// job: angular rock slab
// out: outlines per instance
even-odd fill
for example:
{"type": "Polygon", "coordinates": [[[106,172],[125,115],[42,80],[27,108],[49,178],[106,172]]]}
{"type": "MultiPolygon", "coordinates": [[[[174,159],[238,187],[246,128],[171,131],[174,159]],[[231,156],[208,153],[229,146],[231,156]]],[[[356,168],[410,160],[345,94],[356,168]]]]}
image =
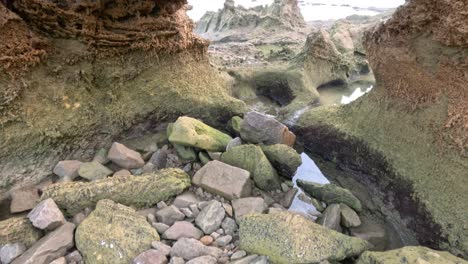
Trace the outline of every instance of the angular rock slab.
{"type": "Polygon", "coordinates": [[[313,197],[318,199],[328,204],[332,204],[334,203],[338,204],[342,203],[347,205],[358,212],[362,211],[362,206],[360,200],[356,197],[348,190],[340,187],[334,184],[322,184],[310,182],[302,180],[297,180],[297,184],[307,193],[313,197]]]}
{"type": "Polygon", "coordinates": [[[11,263],[12,261],[26,251],[26,247],[21,243],[15,243],[13,244],[7,244],[3,246],[0,246],[0,263],[7,264],[11,263]]]}
{"type": "Polygon", "coordinates": [[[116,164],[123,168],[128,169],[134,169],[143,167],[145,163],[140,153],[128,148],[124,145],[117,142],[114,142],[109,150],[107,158],[116,164]]]}
{"type": "Polygon", "coordinates": [[[35,228],[31,223],[28,218],[24,217],[12,217],[8,219],[0,222],[0,243],[4,244],[13,243],[19,242],[23,244],[27,247],[29,247],[39,240],[42,235],[42,231],[35,228]]]}
{"type": "Polygon", "coordinates": [[[263,198],[257,197],[250,197],[246,198],[238,199],[232,201],[232,205],[234,210],[235,217],[238,222],[246,215],[256,213],[262,213],[266,211],[268,207],[263,198]]]}
{"type": "Polygon", "coordinates": [[[66,222],[66,221],[62,213],[56,204],[51,198],[44,200],[37,205],[28,215],[28,217],[33,225],[38,228],[42,230],[52,230],[66,222]]]}
{"type": "Polygon", "coordinates": [[[251,145],[243,145],[231,148],[221,156],[221,161],[230,165],[241,168],[250,172],[256,185],[262,190],[269,191],[280,189],[280,180],[276,171],[268,160],[259,146],[251,145]]]}
{"type": "Polygon", "coordinates": [[[203,236],[203,232],[194,226],[192,223],[184,221],[176,221],[170,228],[165,231],[162,237],[165,239],[176,240],[177,240],[183,237],[190,238],[199,239],[203,236]]]}
{"type": "Polygon", "coordinates": [[[216,247],[212,247],[203,245],[200,241],[190,238],[181,238],[175,243],[171,249],[171,254],[170,252],[171,257],[181,257],[186,260],[190,260],[202,256],[209,255],[214,257],[219,258],[223,252],[222,250],[216,247]]]}
{"type": "Polygon", "coordinates": [[[181,193],[191,185],[190,179],[189,175],[179,169],[166,169],[153,173],[137,177],[133,176],[121,176],[103,179],[92,182],[76,182],[55,184],[44,189],[42,199],[52,198],[60,208],[65,209],[67,213],[73,215],[78,213],[87,207],[92,208],[100,200],[105,199],[109,199],[122,204],[139,208],[147,208],[159,202],[181,193]]]}
{"type": "Polygon", "coordinates": [[[11,193],[11,197],[10,212],[13,213],[17,213],[29,210],[35,207],[39,201],[39,196],[37,188],[33,187],[29,187],[31,188],[26,188],[14,190],[11,193]]]}
{"type": "Polygon", "coordinates": [[[47,264],[51,262],[60,257],[64,256],[67,251],[74,246],[74,241],[73,241],[75,225],[67,222],[48,234],[37,242],[30,248],[19,257],[14,260],[11,264],[47,264]]]}
{"type": "Polygon", "coordinates": [[[232,138],[228,135],[216,129],[211,127],[196,119],[184,116],[177,118],[175,123],[171,126],[170,133],[168,138],[171,143],[180,144],[180,145],[194,147],[210,151],[224,151],[227,145],[232,138]]]}
{"type": "Polygon", "coordinates": [[[195,220],[196,225],[206,234],[210,234],[217,230],[220,226],[225,216],[225,212],[224,208],[221,203],[215,200],[213,200],[208,203],[208,205],[203,208],[195,220]]]}
{"type": "Polygon", "coordinates": [[[240,135],[243,140],[252,143],[261,143],[269,145],[276,144],[285,144],[289,146],[293,146],[295,142],[296,136],[283,124],[278,121],[272,117],[253,111],[247,113],[244,118],[241,124],[240,135]]]}
{"type": "Polygon", "coordinates": [[[376,264],[399,263],[433,264],[457,264],[466,263],[468,262],[453,255],[448,252],[440,251],[433,250],[425,247],[419,246],[407,246],[402,248],[388,251],[380,252],[367,251],[362,254],[357,261],[356,264],[376,264]]]}
{"type": "Polygon", "coordinates": [[[347,236],[323,227],[300,215],[284,211],[284,212],[269,214],[258,214],[245,216],[241,222],[240,227],[240,248],[252,254],[255,254],[268,256],[273,263],[319,263],[326,260],[331,261],[339,261],[352,256],[357,256],[367,249],[368,245],[364,240],[347,236]]]}
{"type": "Polygon", "coordinates": [[[146,221],[145,217],[137,214],[134,209],[114,202],[110,200],[102,200],[97,203],[96,209],[78,226],[75,237],[76,246],[83,256],[85,263],[92,264],[96,264],[100,263],[105,264],[128,264],[139,254],[151,248],[151,243],[156,240],[160,239],[158,234],[154,228],[146,221]]]}
{"type": "Polygon", "coordinates": [[[80,167],[82,164],[82,162],[77,160],[62,160],[64,161],[59,161],[55,167],[54,166],[53,173],[55,174],[61,178],[66,178],[70,180],[71,181],[75,179],[75,178],[79,176],[78,171],[80,167]]]}
{"type": "Polygon", "coordinates": [[[209,162],[199,170],[197,171],[192,180],[194,184],[200,186],[205,190],[213,194],[218,195],[230,200],[240,198],[249,197],[252,191],[252,182],[250,179],[250,173],[246,170],[226,164],[222,162],[214,160],[209,162]]]}
{"type": "Polygon", "coordinates": [[[302,164],[302,160],[300,155],[291,147],[284,144],[277,144],[273,145],[260,145],[265,155],[273,166],[277,171],[280,175],[286,178],[292,178],[300,165],[302,164]]]}
{"type": "Polygon", "coordinates": [[[168,263],[166,255],[164,255],[161,251],[153,249],[152,249],[145,251],[137,256],[133,261],[133,264],[166,264],[168,263]]]}

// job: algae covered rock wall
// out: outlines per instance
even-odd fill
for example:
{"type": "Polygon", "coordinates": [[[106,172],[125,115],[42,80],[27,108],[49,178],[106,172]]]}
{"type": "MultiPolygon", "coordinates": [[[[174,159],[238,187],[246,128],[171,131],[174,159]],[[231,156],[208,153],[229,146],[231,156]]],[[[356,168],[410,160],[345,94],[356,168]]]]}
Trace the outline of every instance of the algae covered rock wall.
{"type": "Polygon", "coordinates": [[[468,32],[466,26],[467,1],[431,1],[411,0],[399,8],[390,19],[366,33],[364,43],[370,64],[375,74],[377,83],[372,92],[351,104],[337,107],[322,107],[310,110],[301,116],[296,133],[303,137],[309,150],[334,162],[342,169],[350,169],[362,172],[359,182],[378,188],[384,193],[387,205],[397,209],[405,224],[416,233],[416,237],[422,245],[449,250],[456,255],[466,257],[468,253],[468,235],[465,223],[468,215],[464,208],[468,197],[468,187],[465,183],[468,178],[467,138],[468,104],[468,32]]]}
{"type": "Polygon", "coordinates": [[[210,66],[206,54],[207,42],[192,34],[193,23],[185,14],[185,1],[138,1],[132,4],[125,1],[25,1],[19,0],[14,2],[11,11],[0,4],[0,12],[8,15],[0,17],[0,32],[14,36],[1,43],[0,63],[0,199],[14,186],[35,184],[50,175],[53,167],[58,160],[82,157],[91,157],[98,148],[110,145],[112,140],[132,127],[147,131],[155,128],[159,121],[186,114],[200,118],[211,124],[229,120],[231,116],[245,111],[245,103],[230,97],[225,84],[226,80],[210,66]]]}

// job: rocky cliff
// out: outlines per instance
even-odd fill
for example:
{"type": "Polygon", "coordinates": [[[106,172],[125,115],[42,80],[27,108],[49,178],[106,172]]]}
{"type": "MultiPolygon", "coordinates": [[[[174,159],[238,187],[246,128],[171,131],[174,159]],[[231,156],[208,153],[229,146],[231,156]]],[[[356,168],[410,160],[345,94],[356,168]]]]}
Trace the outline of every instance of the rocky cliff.
{"type": "Polygon", "coordinates": [[[297,28],[304,27],[305,23],[298,6],[297,0],[276,0],[271,5],[265,6],[258,6],[253,8],[247,9],[241,6],[235,6],[234,0],[225,0],[224,8],[216,12],[207,12],[200,20],[197,24],[195,31],[203,36],[213,39],[217,35],[232,34],[237,30],[241,30],[250,34],[255,30],[263,31],[290,30],[297,28]]]}
{"type": "Polygon", "coordinates": [[[468,235],[465,222],[468,217],[464,201],[468,200],[468,188],[466,184],[468,167],[467,151],[468,119],[467,103],[468,99],[468,30],[466,26],[467,2],[458,0],[436,1],[411,0],[399,8],[391,18],[366,34],[364,43],[370,64],[375,73],[377,85],[370,94],[349,105],[337,107],[322,107],[308,111],[300,118],[297,132],[304,137],[306,144],[311,151],[337,163],[341,169],[359,170],[362,176],[356,180],[382,190],[387,201],[391,201],[399,211],[407,226],[414,230],[421,244],[437,248],[450,249],[453,253],[466,257],[468,252],[468,235]]]}
{"type": "Polygon", "coordinates": [[[34,184],[47,177],[58,160],[82,156],[91,157],[99,147],[110,144],[112,140],[131,128],[135,133],[154,130],[159,121],[185,113],[204,119],[209,123],[215,123],[225,120],[233,114],[243,112],[245,104],[229,96],[224,78],[210,67],[206,54],[208,42],[197,37],[192,33],[193,23],[185,14],[186,0],[168,1],[88,1],[16,0],[9,10],[0,3],[0,33],[2,37],[0,49],[0,198],[4,196],[5,192],[15,186],[34,184]]]}

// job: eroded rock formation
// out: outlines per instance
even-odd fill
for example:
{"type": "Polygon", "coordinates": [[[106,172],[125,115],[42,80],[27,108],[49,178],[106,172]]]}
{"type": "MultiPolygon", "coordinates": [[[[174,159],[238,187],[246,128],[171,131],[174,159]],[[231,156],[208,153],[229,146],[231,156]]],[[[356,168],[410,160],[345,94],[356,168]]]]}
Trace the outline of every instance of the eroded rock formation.
{"type": "Polygon", "coordinates": [[[403,222],[415,232],[419,241],[422,245],[449,250],[460,256],[468,254],[467,230],[465,225],[467,214],[464,201],[468,200],[468,187],[465,183],[467,178],[468,160],[466,156],[468,128],[467,100],[468,96],[468,31],[466,27],[466,1],[452,0],[441,2],[433,1],[411,0],[398,9],[391,19],[366,34],[364,45],[378,84],[369,95],[349,105],[338,107],[322,107],[308,111],[300,118],[297,132],[304,140],[311,151],[337,163],[342,168],[358,170],[360,176],[356,179],[361,183],[383,191],[387,202],[393,199],[392,206],[399,210],[403,222]]]}
{"type": "Polygon", "coordinates": [[[154,1],[150,0],[133,2],[121,1],[58,1],[18,0],[13,3],[11,10],[0,4],[0,34],[7,37],[0,45],[0,171],[0,199],[12,186],[35,184],[49,175],[52,167],[59,160],[82,156],[91,157],[98,148],[110,144],[112,139],[137,124],[141,124],[138,129],[147,131],[155,128],[158,121],[185,113],[204,119],[209,123],[227,121],[228,117],[245,111],[245,104],[229,96],[224,78],[210,67],[206,54],[208,42],[197,37],[192,33],[193,23],[185,14],[186,0],[168,1],[162,0],[154,1]]]}
{"type": "Polygon", "coordinates": [[[207,12],[200,20],[197,24],[196,32],[203,35],[239,30],[265,30],[292,29],[306,26],[298,6],[297,0],[276,0],[271,5],[265,6],[258,6],[253,8],[247,9],[241,6],[235,6],[234,0],[225,0],[224,8],[216,12],[207,12]]]}

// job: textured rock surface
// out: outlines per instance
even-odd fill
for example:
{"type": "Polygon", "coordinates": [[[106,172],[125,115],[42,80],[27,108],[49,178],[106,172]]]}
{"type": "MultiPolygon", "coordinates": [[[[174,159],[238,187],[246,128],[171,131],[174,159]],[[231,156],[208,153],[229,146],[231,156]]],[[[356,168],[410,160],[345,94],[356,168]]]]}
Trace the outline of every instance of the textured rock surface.
{"type": "Polygon", "coordinates": [[[457,264],[466,263],[466,261],[451,254],[447,252],[433,250],[425,247],[408,246],[399,249],[382,252],[377,252],[367,251],[362,254],[359,258],[356,263],[359,264],[375,264],[398,263],[420,263],[424,264],[428,263],[433,264],[457,264]]]}
{"type": "Polygon", "coordinates": [[[275,170],[262,151],[260,147],[253,145],[243,145],[231,148],[221,156],[221,161],[230,165],[244,169],[250,172],[255,183],[260,189],[268,191],[271,190],[275,190],[280,188],[280,180],[275,170]]]}
{"type": "Polygon", "coordinates": [[[14,2],[14,13],[2,5],[0,9],[0,34],[7,37],[8,42],[2,42],[0,52],[0,81],[2,88],[0,94],[0,124],[2,124],[0,148],[0,197],[5,197],[9,188],[34,185],[49,175],[51,169],[61,160],[80,159],[91,160],[96,150],[102,148],[108,149],[113,140],[127,133],[141,132],[145,124],[154,123],[180,115],[187,114],[209,121],[213,125],[245,112],[245,104],[229,95],[225,85],[226,79],[210,67],[206,54],[207,42],[192,34],[193,23],[185,13],[186,0],[158,1],[147,0],[136,3],[121,2],[110,5],[69,1],[50,1],[22,0],[14,2]],[[11,75],[17,75],[15,69],[21,70],[21,79],[11,75]]]}
{"type": "Polygon", "coordinates": [[[339,261],[345,258],[361,254],[367,247],[367,243],[360,239],[346,236],[323,227],[299,215],[288,212],[258,215],[253,215],[245,217],[240,226],[240,248],[250,253],[268,256],[273,263],[318,263],[325,260],[334,261],[339,261]]]}
{"type": "Polygon", "coordinates": [[[300,155],[292,148],[286,145],[282,144],[276,144],[274,145],[262,145],[261,147],[264,153],[268,159],[280,175],[287,178],[292,178],[294,175],[297,169],[302,163],[300,155]]]}
{"type": "Polygon", "coordinates": [[[146,250],[151,248],[151,242],[159,239],[157,232],[146,220],[143,216],[138,215],[134,210],[128,207],[114,202],[110,200],[102,200],[98,202],[95,210],[78,226],[75,237],[76,247],[82,254],[85,262],[90,264],[97,263],[118,263],[127,264],[133,260],[137,255],[146,250]]]}
{"type": "Polygon", "coordinates": [[[75,214],[87,207],[93,207],[100,199],[110,199],[116,202],[141,208],[150,206],[183,192],[186,188],[190,186],[190,178],[186,173],[179,169],[165,169],[155,173],[137,177],[133,176],[122,176],[109,178],[87,183],[79,182],[55,184],[44,189],[42,199],[52,198],[57,204],[61,208],[65,210],[70,214],[75,214]]]}
{"type": "Polygon", "coordinates": [[[161,222],[169,226],[173,225],[176,221],[184,220],[185,216],[176,206],[172,205],[164,208],[163,208],[157,212],[156,213],[155,215],[159,222],[161,222]]]}
{"type": "Polygon", "coordinates": [[[91,162],[88,162],[84,163],[79,167],[78,173],[81,177],[91,181],[102,179],[103,179],[112,174],[113,172],[109,169],[100,163],[95,161],[91,162]]]}
{"type": "Polygon", "coordinates": [[[65,223],[41,239],[20,256],[13,261],[12,264],[26,264],[47,263],[51,262],[59,257],[64,256],[66,252],[74,246],[74,235],[75,225],[71,223],[65,223]]]}
{"type": "Polygon", "coordinates": [[[179,144],[185,146],[195,147],[211,151],[224,151],[227,145],[232,139],[230,136],[218,130],[211,127],[196,119],[188,117],[183,116],[178,118],[176,122],[173,125],[170,133],[168,137],[169,141],[173,143],[179,144]]]}
{"type": "Polygon", "coordinates": [[[230,200],[250,196],[252,189],[252,182],[250,179],[250,173],[246,170],[240,168],[234,167],[219,161],[211,161],[197,171],[192,180],[194,184],[200,186],[208,192],[218,195],[230,200]]]}
{"type": "Polygon", "coordinates": [[[250,143],[277,144],[285,144],[290,146],[294,145],[296,137],[286,126],[278,121],[274,118],[254,111],[251,111],[246,114],[243,121],[241,125],[241,129],[240,134],[242,139],[250,143]]]}
{"type": "Polygon", "coordinates": [[[234,210],[236,220],[239,222],[245,216],[249,214],[260,213],[261,213],[265,212],[267,208],[267,204],[265,202],[263,198],[257,197],[248,197],[250,198],[245,198],[237,199],[232,201],[232,205],[234,210]]]}
{"type": "Polygon", "coordinates": [[[82,164],[82,162],[77,160],[65,160],[57,163],[53,170],[53,173],[62,178],[64,178],[71,181],[75,179],[75,178],[79,176],[78,171],[80,167],[82,164]]]}
{"type": "Polygon", "coordinates": [[[166,264],[168,263],[167,258],[162,252],[158,250],[151,249],[146,251],[145,251],[138,255],[133,261],[134,264],[166,264]]]}
{"type": "Polygon", "coordinates": [[[193,224],[186,221],[176,221],[170,228],[165,231],[162,237],[165,239],[176,240],[183,237],[190,238],[199,239],[203,236],[203,232],[194,226],[193,224]]]}
{"type": "Polygon", "coordinates": [[[0,240],[3,243],[14,243],[18,242],[22,243],[27,247],[29,247],[37,241],[42,236],[42,232],[34,227],[31,223],[28,218],[24,217],[12,217],[6,220],[0,221],[0,240]]]}

